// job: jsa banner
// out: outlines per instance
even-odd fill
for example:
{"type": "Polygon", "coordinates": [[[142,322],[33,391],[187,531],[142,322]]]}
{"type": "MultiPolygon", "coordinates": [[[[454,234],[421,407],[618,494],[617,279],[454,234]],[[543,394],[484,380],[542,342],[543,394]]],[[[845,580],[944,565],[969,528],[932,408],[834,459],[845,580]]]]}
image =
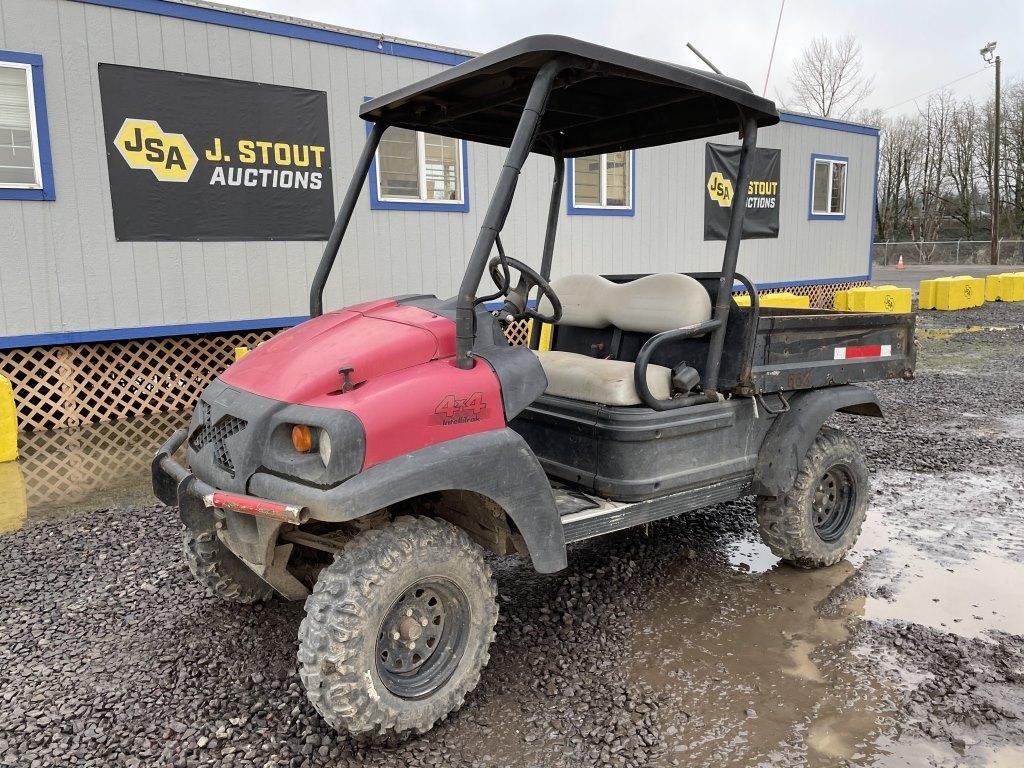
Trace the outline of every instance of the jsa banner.
{"type": "Polygon", "coordinates": [[[191,241],[324,240],[331,230],[334,214],[326,94],[319,91],[100,63],[99,76],[115,234],[119,241],[191,241]]]}
{"type": "MultiPolygon", "coordinates": [[[[743,238],[777,238],[779,231],[779,217],[781,150],[756,148],[752,168],[751,180],[748,186],[743,238]]],[[[704,240],[725,240],[727,236],[739,165],[740,147],[707,143],[706,148],[704,240]]]]}

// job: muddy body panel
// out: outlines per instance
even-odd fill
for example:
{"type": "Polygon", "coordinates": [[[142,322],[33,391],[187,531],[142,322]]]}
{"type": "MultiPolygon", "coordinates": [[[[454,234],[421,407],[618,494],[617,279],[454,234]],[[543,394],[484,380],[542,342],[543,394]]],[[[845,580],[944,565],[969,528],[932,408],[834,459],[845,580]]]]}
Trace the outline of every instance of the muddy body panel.
{"type": "Polygon", "coordinates": [[[737,489],[744,490],[754,474],[761,445],[775,417],[745,397],[663,412],[633,407],[608,407],[544,395],[509,425],[524,437],[548,474],[554,478],[572,483],[605,498],[621,501],[644,501],[726,481],[738,481],[737,489]]]}
{"type": "Polygon", "coordinates": [[[743,394],[785,392],[814,389],[875,380],[912,378],[916,359],[914,333],[916,316],[912,313],[903,314],[842,312],[825,310],[773,309],[760,309],[754,342],[751,364],[745,376],[741,376],[735,391],[743,394]]]}

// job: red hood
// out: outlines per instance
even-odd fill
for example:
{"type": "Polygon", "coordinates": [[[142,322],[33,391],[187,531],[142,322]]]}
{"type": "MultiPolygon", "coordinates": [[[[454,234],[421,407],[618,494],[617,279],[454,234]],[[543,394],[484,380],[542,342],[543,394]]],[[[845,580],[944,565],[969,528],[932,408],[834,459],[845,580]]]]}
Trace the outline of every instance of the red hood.
{"type": "Polygon", "coordinates": [[[278,401],[300,403],[339,389],[343,381],[338,368],[352,367],[351,381],[356,384],[453,354],[454,323],[417,307],[397,305],[393,299],[360,305],[317,317],[285,331],[259,346],[226,370],[220,377],[225,383],[278,401]]]}

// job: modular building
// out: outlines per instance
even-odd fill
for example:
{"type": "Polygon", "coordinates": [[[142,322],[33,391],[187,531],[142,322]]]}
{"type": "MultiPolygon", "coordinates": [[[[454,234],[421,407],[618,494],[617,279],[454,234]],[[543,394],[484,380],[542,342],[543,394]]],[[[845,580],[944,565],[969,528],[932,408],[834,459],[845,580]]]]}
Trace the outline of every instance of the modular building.
{"type": "MultiPolygon", "coordinates": [[[[0,0],[0,372],[13,382],[21,429],[50,428],[188,406],[240,344],[252,344],[307,317],[310,284],[368,126],[356,116],[360,103],[468,59],[470,52],[211,4],[165,0],[0,0]]],[[[867,126],[783,112],[781,122],[759,133],[761,152],[749,192],[750,237],[741,246],[738,269],[764,290],[786,289],[810,295],[815,305],[830,304],[831,292],[869,281],[879,132],[867,126]]],[[[569,160],[553,274],[716,270],[720,267],[738,136],[569,160]]],[[[503,149],[394,129],[386,133],[325,296],[328,310],[372,298],[411,293],[454,295],[504,157],[503,149]]],[[[534,157],[528,162],[502,236],[508,255],[539,264],[553,170],[550,159],[534,157]]]]}

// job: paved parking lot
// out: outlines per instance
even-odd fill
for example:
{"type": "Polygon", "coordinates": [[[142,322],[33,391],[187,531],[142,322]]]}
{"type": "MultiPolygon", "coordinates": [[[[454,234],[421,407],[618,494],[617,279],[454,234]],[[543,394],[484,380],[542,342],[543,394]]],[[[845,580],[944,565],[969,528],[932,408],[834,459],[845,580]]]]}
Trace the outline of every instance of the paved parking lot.
{"type": "Polygon", "coordinates": [[[1010,271],[1024,271],[1024,265],[1004,265],[1000,266],[982,265],[908,265],[903,271],[890,266],[875,266],[872,273],[873,283],[881,285],[887,284],[913,288],[916,292],[921,280],[954,275],[968,275],[978,277],[1010,271]]]}

